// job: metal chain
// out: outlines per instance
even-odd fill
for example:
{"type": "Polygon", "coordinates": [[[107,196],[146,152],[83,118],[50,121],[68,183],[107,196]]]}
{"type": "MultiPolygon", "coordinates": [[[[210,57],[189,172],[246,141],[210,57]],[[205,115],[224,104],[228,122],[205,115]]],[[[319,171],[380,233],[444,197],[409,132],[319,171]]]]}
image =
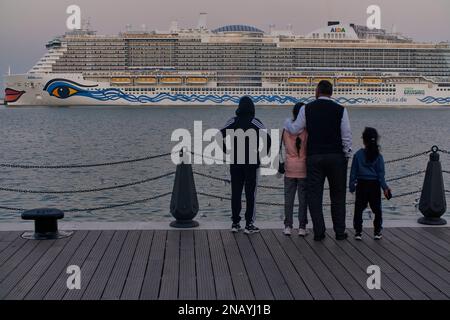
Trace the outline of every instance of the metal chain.
{"type": "MultiPolygon", "coordinates": [[[[200,195],[221,200],[227,200],[231,201],[231,198],[229,197],[224,196],[220,196],[204,192],[198,192],[198,195],[200,195]]],[[[420,188],[419,190],[417,190],[401,194],[393,196],[392,198],[398,198],[405,197],[411,195],[417,194],[421,192],[420,188]]],[[[278,206],[284,206],[284,203],[268,202],[256,202],[257,205],[278,206]]],[[[327,206],[327,207],[331,206],[331,203],[324,203],[323,206],[327,206]]],[[[353,205],[356,203],[354,202],[349,202],[345,204],[348,205],[353,205]]],[[[243,202],[246,200],[242,200],[243,202]]]]}
{"type": "Polygon", "coordinates": [[[117,165],[132,163],[150,160],[160,158],[171,155],[173,153],[169,152],[170,153],[166,153],[158,155],[150,156],[128,160],[117,161],[113,162],[109,162],[93,164],[79,164],[57,165],[28,165],[14,164],[0,163],[0,167],[14,168],[27,169],[59,169],[82,168],[86,168],[97,167],[117,165]]]}
{"type": "Polygon", "coordinates": [[[168,192],[155,196],[143,199],[128,202],[119,204],[115,204],[106,206],[89,208],[84,208],[80,209],[78,208],[65,210],[65,212],[89,212],[108,209],[127,206],[146,202],[160,198],[170,195],[173,192],[168,192]]]}
{"type": "Polygon", "coordinates": [[[391,182],[400,180],[408,178],[422,174],[426,172],[426,170],[423,170],[413,173],[402,176],[397,177],[386,180],[386,182],[391,182]]]}
{"type": "Polygon", "coordinates": [[[429,154],[432,151],[428,150],[423,152],[414,154],[400,158],[391,160],[385,162],[385,164],[389,164],[398,162],[415,158],[429,154]]]}
{"type": "MultiPolygon", "coordinates": [[[[194,171],[193,174],[204,177],[209,178],[214,180],[223,182],[227,183],[231,183],[231,180],[229,179],[220,178],[212,175],[194,171]]],[[[266,189],[283,190],[284,190],[284,187],[271,186],[267,185],[258,185],[258,188],[266,189]]]]}
{"type": "MultiPolygon", "coordinates": [[[[143,199],[128,202],[124,203],[98,207],[88,208],[81,208],[83,209],[78,208],[63,210],[65,212],[89,212],[108,209],[127,206],[146,202],[167,196],[168,195],[172,194],[172,192],[168,192],[155,196],[143,199]]],[[[10,207],[0,206],[0,209],[10,211],[25,211],[29,209],[10,207]]]]}
{"type": "Polygon", "coordinates": [[[157,180],[174,174],[174,172],[170,172],[165,174],[154,177],[141,180],[125,184],[115,186],[96,188],[89,189],[71,190],[54,191],[50,190],[35,190],[17,189],[0,187],[0,191],[15,192],[19,193],[42,194],[67,194],[86,193],[102,191],[111,190],[128,187],[142,184],[157,180]]]}
{"type": "Polygon", "coordinates": [[[2,210],[13,211],[26,211],[26,209],[22,208],[12,207],[0,206],[1,211],[2,210]]]}
{"type": "MultiPolygon", "coordinates": [[[[402,176],[396,177],[386,180],[386,182],[391,182],[400,180],[408,178],[422,174],[426,172],[425,170],[421,170],[413,173],[402,176]]],[[[221,181],[227,183],[231,183],[231,180],[229,179],[220,178],[212,175],[194,171],[193,174],[212,179],[217,181],[221,181]]],[[[258,185],[257,188],[267,189],[280,190],[284,190],[284,187],[280,187],[267,185],[258,185]]],[[[449,174],[450,172],[446,171],[442,171],[449,174]]],[[[324,190],[329,190],[329,188],[324,188],[324,190]]]]}

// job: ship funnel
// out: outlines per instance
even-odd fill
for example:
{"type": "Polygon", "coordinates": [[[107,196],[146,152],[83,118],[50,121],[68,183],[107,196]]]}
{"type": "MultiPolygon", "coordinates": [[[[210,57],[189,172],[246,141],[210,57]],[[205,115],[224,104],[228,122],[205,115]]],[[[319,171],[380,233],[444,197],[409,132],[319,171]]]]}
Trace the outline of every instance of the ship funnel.
{"type": "Polygon", "coordinates": [[[275,32],[275,24],[270,24],[269,27],[269,33],[272,34],[273,32],[274,30],[275,32]]]}
{"type": "Polygon", "coordinates": [[[199,16],[198,24],[197,28],[200,30],[206,30],[207,28],[207,13],[205,12],[201,12],[199,16]]]}
{"type": "Polygon", "coordinates": [[[179,21],[174,20],[176,21],[172,21],[171,23],[170,32],[177,32],[179,31],[178,22],[179,21]]]}

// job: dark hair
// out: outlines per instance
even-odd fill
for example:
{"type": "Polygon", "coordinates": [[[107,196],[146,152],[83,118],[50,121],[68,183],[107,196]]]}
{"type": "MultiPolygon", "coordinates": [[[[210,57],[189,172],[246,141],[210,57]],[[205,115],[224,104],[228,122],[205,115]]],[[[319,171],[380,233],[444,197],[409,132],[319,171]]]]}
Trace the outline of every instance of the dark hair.
{"type": "Polygon", "coordinates": [[[299,102],[295,104],[292,111],[293,113],[293,120],[295,121],[297,118],[299,113],[302,106],[304,106],[304,103],[300,102],[299,102]]]}
{"type": "MultiPolygon", "coordinates": [[[[301,108],[302,106],[303,108],[304,104],[305,103],[299,102],[295,104],[292,111],[293,113],[293,120],[295,121],[297,118],[301,108]]],[[[300,154],[301,144],[302,143],[301,138],[297,136],[296,141],[296,145],[297,153],[300,154]]]]}
{"type": "Polygon", "coordinates": [[[333,88],[332,83],[326,80],[322,80],[318,83],[317,87],[318,91],[319,94],[323,94],[329,96],[331,96],[333,92],[333,88]]]}
{"type": "Polygon", "coordinates": [[[366,127],[362,135],[363,140],[365,147],[365,153],[366,161],[370,163],[374,162],[376,160],[380,153],[380,148],[378,144],[379,136],[377,131],[375,128],[367,127],[366,127]]]}

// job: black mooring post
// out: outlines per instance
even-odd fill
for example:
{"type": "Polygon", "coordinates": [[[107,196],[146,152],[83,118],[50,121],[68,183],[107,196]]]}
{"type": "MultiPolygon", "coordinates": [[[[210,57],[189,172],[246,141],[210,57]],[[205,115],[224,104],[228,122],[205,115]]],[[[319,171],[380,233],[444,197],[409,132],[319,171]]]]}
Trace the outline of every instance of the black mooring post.
{"type": "Polygon", "coordinates": [[[181,228],[189,228],[198,227],[199,223],[193,220],[199,211],[199,207],[195,183],[191,164],[184,163],[183,158],[183,149],[180,152],[180,157],[181,163],[177,165],[170,207],[170,212],[176,220],[170,223],[170,227],[181,228]]]}
{"type": "Polygon", "coordinates": [[[25,232],[22,236],[23,238],[28,239],[41,240],[58,239],[70,236],[73,232],[61,231],[58,230],[58,224],[57,220],[64,218],[64,212],[58,209],[46,208],[42,208],[40,209],[36,209],[28,210],[22,213],[22,219],[27,220],[34,220],[35,229],[34,232],[25,232]]]}
{"type": "Polygon", "coordinates": [[[446,220],[441,218],[446,211],[446,201],[442,170],[441,164],[439,160],[439,149],[437,146],[433,146],[431,150],[430,159],[427,165],[424,181],[419,204],[419,209],[424,216],[418,219],[418,223],[428,225],[446,225],[446,220]]]}

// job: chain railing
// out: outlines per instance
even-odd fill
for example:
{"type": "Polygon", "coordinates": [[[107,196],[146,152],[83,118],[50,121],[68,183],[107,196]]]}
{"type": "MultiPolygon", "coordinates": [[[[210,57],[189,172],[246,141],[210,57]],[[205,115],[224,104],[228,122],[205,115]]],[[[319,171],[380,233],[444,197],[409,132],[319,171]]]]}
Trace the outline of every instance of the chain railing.
{"type": "Polygon", "coordinates": [[[151,160],[168,156],[172,154],[172,152],[168,152],[170,153],[165,153],[157,155],[149,156],[127,160],[115,161],[101,163],[91,164],[76,164],[54,165],[45,165],[47,164],[39,165],[17,164],[4,163],[0,163],[0,167],[12,168],[29,169],[60,169],[83,168],[89,168],[98,167],[119,165],[139,162],[151,160]]]}
{"type": "MultiPolygon", "coordinates": [[[[100,187],[84,189],[68,190],[40,190],[0,187],[0,191],[9,192],[35,194],[67,194],[90,193],[124,188],[143,184],[154,181],[173,175],[174,171],[160,175],[124,184],[105,187],[100,187]]],[[[18,164],[0,163],[0,167],[8,168],[31,169],[56,169],[87,168],[120,165],[145,161],[161,158],[171,155],[174,152],[170,152],[162,154],[133,159],[91,164],[44,165],[18,164]]],[[[89,212],[133,205],[146,202],[167,196],[173,192],[167,192],[162,194],[147,198],[122,203],[90,208],[76,208],[65,210],[67,212],[89,212]]],[[[431,150],[413,154],[403,157],[386,161],[385,164],[390,164],[408,160],[427,155],[434,150],[446,154],[450,154],[450,152],[446,150],[433,147],[431,150]]],[[[217,181],[231,183],[230,179],[218,177],[210,174],[194,171],[193,174],[217,181]]],[[[398,181],[420,175],[425,173],[425,170],[419,171],[385,180],[388,182],[398,181]]],[[[198,195],[224,200],[231,200],[229,197],[217,195],[205,192],[198,192],[198,195]]],[[[284,190],[284,186],[259,185],[258,188],[276,190],[284,190]]],[[[7,206],[0,206],[0,210],[17,211],[23,211],[27,209],[7,206]]],[[[417,190],[392,196],[398,198],[420,193],[422,190],[417,190]]],[[[258,205],[277,206],[284,206],[284,203],[268,202],[257,202],[258,205]]],[[[219,160],[216,158],[210,157],[190,151],[188,151],[191,155],[214,160],[219,160]]],[[[445,170],[441,171],[446,174],[450,174],[450,171],[445,170]]],[[[353,201],[346,204],[353,205],[353,201]]],[[[324,204],[324,206],[330,206],[330,204],[324,204]]],[[[446,193],[450,192],[446,189],[446,193]]]]}
{"type": "Polygon", "coordinates": [[[68,190],[63,190],[59,191],[53,190],[39,190],[19,189],[0,187],[0,191],[13,192],[19,193],[42,194],[70,194],[85,193],[89,193],[103,191],[112,190],[134,186],[147,183],[153,181],[158,180],[172,175],[176,172],[170,172],[161,175],[141,180],[120,185],[111,186],[107,187],[100,187],[88,189],[68,190]]]}

